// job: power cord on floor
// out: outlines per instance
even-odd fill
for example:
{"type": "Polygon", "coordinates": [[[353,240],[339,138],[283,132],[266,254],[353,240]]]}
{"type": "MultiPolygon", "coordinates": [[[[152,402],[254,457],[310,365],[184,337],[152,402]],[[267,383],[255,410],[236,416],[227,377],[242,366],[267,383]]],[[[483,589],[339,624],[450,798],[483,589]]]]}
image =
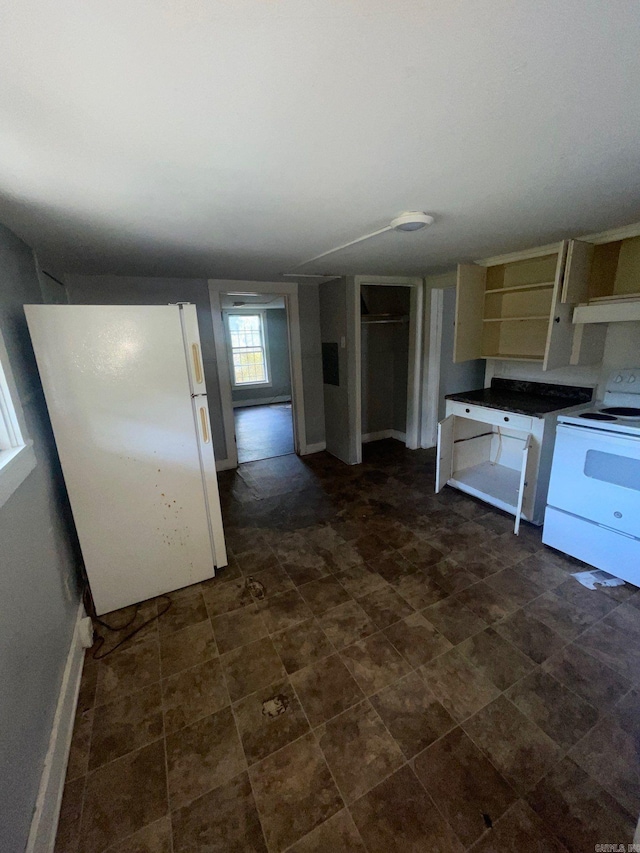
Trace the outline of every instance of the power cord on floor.
{"type": "MultiPolygon", "coordinates": [[[[162,598],[166,600],[166,606],[159,612],[144,622],[128,634],[114,646],[103,654],[99,654],[105,643],[105,638],[100,634],[96,633],[93,653],[92,656],[95,660],[102,660],[115,651],[130,640],[144,628],[168,612],[172,604],[171,599],[166,595],[162,595],[157,598],[162,598]]],[[[117,633],[122,631],[133,625],[140,611],[140,604],[136,604],[134,612],[131,618],[121,626],[112,626],[95,614],[95,609],[92,600],[88,608],[85,604],[88,613],[92,616],[93,621],[109,631],[117,633]]]]}

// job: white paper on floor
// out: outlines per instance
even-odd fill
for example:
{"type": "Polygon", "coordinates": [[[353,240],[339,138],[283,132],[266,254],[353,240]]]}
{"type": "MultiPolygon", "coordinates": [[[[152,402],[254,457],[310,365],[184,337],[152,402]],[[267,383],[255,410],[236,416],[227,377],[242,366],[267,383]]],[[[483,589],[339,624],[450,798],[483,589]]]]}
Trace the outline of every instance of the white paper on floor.
{"type": "Polygon", "coordinates": [[[571,574],[580,583],[587,588],[592,590],[596,589],[596,585],[608,587],[613,587],[623,585],[625,581],[601,570],[593,569],[595,570],[573,573],[571,574]]]}

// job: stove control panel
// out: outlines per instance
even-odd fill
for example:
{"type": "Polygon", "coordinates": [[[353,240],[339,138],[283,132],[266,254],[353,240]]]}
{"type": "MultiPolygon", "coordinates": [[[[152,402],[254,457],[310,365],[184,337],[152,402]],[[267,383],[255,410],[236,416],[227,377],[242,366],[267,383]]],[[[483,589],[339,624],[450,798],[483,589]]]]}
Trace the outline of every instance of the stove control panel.
{"type": "Polygon", "coordinates": [[[640,367],[638,368],[630,368],[613,371],[610,375],[607,382],[606,387],[606,392],[627,393],[631,393],[640,394],[640,367]]]}

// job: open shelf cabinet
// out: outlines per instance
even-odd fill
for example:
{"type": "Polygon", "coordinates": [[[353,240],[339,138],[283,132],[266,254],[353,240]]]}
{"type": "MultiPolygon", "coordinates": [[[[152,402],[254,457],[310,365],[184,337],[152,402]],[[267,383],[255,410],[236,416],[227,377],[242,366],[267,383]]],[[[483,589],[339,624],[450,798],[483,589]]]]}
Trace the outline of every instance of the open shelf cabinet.
{"type": "Polygon", "coordinates": [[[567,247],[567,242],[547,250],[535,250],[514,257],[458,266],[454,361],[459,362],[477,358],[492,358],[510,360],[541,362],[545,370],[569,364],[574,330],[571,321],[571,309],[560,302],[567,247]]]}

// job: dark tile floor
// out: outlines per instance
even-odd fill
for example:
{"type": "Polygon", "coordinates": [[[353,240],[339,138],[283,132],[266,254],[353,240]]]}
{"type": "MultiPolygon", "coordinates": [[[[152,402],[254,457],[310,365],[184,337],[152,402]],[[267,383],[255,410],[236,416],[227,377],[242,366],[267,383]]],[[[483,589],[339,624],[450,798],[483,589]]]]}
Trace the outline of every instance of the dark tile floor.
{"type": "Polygon", "coordinates": [[[294,447],[293,437],[292,408],[290,403],[244,407],[234,409],[234,416],[238,457],[240,463],[252,462],[293,453],[294,447]]]}
{"type": "MultiPolygon", "coordinates": [[[[392,441],[367,446],[364,465],[350,468],[322,453],[302,461],[294,456],[250,464],[220,477],[231,564],[212,581],[174,593],[170,611],[101,663],[87,657],[56,849],[60,853],[212,853],[234,851],[362,853],[460,853],[466,849],[479,853],[585,853],[598,844],[630,844],[640,808],[640,593],[630,586],[588,592],[571,577],[577,563],[542,546],[539,531],[526,524],[515,539],[510,518],[450,489],[433,496],[434,453],[408,451],[392,441]]],[[[141,621],[157,610],[150,601],[137,618],[141,621]]]]}

